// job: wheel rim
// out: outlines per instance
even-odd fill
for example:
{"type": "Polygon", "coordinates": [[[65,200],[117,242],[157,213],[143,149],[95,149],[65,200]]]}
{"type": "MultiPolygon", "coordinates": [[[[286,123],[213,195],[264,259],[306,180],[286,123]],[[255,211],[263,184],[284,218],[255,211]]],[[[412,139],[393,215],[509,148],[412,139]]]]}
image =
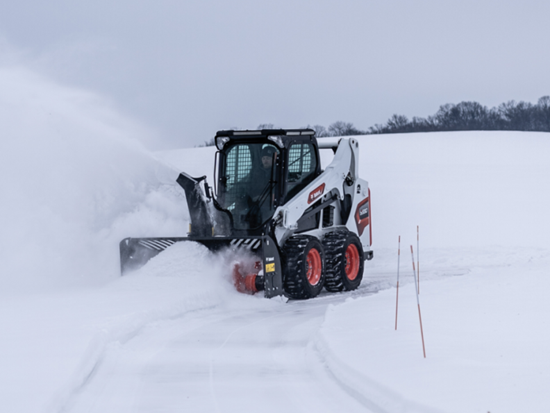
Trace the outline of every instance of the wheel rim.
{"type": "Polygon", "coordinates": [[[322,267],[321,261],[321,257],[317,249],[313,248],[307,253],[306,264],[307,268],[306,269],[306,273],[308,282],[312,285],[317,285],[321,279],[322,267]]]}
{"type": "Polygon", "coordinates": [[[346,262],[345,263],[345,269],[346,277],[350,280],[355,280],[358,274],[359,270],[359,255],[357,247],[353,244],[349,244],[346,250],[345,257],[346,262]]]}

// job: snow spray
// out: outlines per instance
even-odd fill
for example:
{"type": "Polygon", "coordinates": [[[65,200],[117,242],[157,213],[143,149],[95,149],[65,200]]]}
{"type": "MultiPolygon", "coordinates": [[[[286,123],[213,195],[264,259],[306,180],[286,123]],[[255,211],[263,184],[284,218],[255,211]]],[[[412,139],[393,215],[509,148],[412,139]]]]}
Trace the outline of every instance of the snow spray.
{"type": "Polygon", "coordinates": [[[135,139],[150,136],[147,128],[117,113],[109,102],[93,93],[64,86],[24,68],[6,67],[0,64],[0,123],[3,129],[0,144],[0,186],[4,202],[0,203],[0,249],[2,253],[2,271],[0,275],[0,290],[45,290],[105,282],[119,276],[118,241],[129,236],[156,236],[174,232],[185,233],[186,209],[181,208],[181,196],[174,182],[177,172],[160,162],[135,139]]]}
{"type": "Polygon", "coordinates": [[[411,250],[411,254],[413,269],[413,274],[415,281],[415,285],[417,302],[418,310],[420,325],[420,329],[421,333],[422,343],[424,358],[426,358],[425,346],[424,341],[421,314],[418,291],[417,276],[416,272],[414,258],[413,247],[412,245],[410,246],[411,250]]]}

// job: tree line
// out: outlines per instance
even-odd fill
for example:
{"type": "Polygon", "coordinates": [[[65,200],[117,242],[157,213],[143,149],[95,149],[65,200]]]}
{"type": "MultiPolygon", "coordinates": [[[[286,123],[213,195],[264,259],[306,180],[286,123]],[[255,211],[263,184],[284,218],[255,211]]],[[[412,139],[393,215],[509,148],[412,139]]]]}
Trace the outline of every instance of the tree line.
{"type": "Polygon", "coordinates": [[[365,131],[355,128],[353,124],[340,121],[331,124],[328,128],[318,125],[311,127],[319,137],[398,133],[448,131],[489,130],[537,131],[550,132],[550,96],[543,96],[535,103],[510,101],[493,108],[489,108],[476,102],[461,102],[457,104],[446,104],[441,106],[435,114],[426,118],[416,117],[409,119],[403,115],[394,114],[385,124],[376,124],[365,131]]]}
{"type": "MultiPolygon", "coordinates": [[[[426,118],[416,117],[409,119],[403,115],[394,114],[385,124],[376,124],[365,131],[356,128],[352,123],[340,121],[335,122],[326,128],[320,125],[307,126],[315,130],[318,137],[342,136],[376,134],[443,131],[494,130],[536,131],[550,132],[550,96],[543,96],[535,103],[509,101],[493,108],[489,108],[476,102],[461,102],[457,104],[446,104],[441,106],[435,114],[426,118]]],[[[267,126],[274,127],[270,123],[260,127],[267,126]]]]}
{"type": "Polygon", "coordinates": [[[426,118],[414,117],[409,120],[406,116],[394,114],[384,125],[375,124],[366,134],[400,133],[415,132],[448,131],[479,130],[504,130],[527,131],[539,131],[550,132],[550,96],[545,96],[540,98],[536,104],[521,101],[519,102],[511,101],[492,108],[488,108],[476,102],[463,102],[456,104],[447,104],[441,106],[435,115],[426,118]]]}
{"type": "MultiPolygon", "coordinates": [[[[316,137],[344,136],[378,134],[421,132],[481,130],[502,130],[550,132],[550,96],[543,96],[535,103],[510,101],[493,108],[489,108],[478,103],[466,101],[455,104],[446,104],[441,106],[435,114],[426,118],[416,117],[409,119],[403,115],[393,114],[385,124],[375,124],[366,131],[356,128],[353,123],[337,121],[326,127],[320,125],[306,126],[316,131],[316,137]]],[[[257,129],[272,129],[277,128],[272,124],[260,124],[257,129]]],[[[215,144],[213,139],[199,146],[210,146],[215,144]]]]}

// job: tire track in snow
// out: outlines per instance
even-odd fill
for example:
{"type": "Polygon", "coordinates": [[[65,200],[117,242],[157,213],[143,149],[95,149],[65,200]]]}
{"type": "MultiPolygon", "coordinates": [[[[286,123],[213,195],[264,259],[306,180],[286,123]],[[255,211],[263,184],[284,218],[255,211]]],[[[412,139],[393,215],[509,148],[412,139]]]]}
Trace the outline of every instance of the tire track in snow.
{"type": "Polygon", "coordinates": [[[194,411],[227,411],[226,406],[240,407],[239,396],[247,397],[246,385],[251,386],[274,406],[287,409],[311,410],[311,403],[318,404],[319,411],[327,411],[326,406],[331,404],[330,400],[324,402],[310,401],[306,407],[294,387],[302,389],[310,400],[319,385],[332,400],[337,393],[340,402],[349,404],[350,411],[376,410],[376,406],[363,396],[360,389],[351,390],[342,375],[334,371],[334,365],[328,357],[320,354],[317,333],[329,305],[342,303],[347,299],[367,296],[392,286],[391,272],[377,271],[367,275],[364,285],[355,291],[341,294],[323,294],[314,300],[289,302],[285,305],[276,305],[271,301],[246,297],[252,304],[243,310],[243,297],[238,298],[239,303],[234,310],[215,308],[182,314],[176,318],[162,317],[146,322],[117,344],[103,345],[88,374],[78,387],[74,385],[62,408],[55,411],[88,412],[122,411],[110,407],[135,404],[135,411],[143,410],[145,406],[163,406],[156,392],[180,407],[190,407],[175,393],[185,391],[193,392],[193,385],[187,385],[190,378],[205,381],[194,390],[203,397],[203,403],[196,401],[190,405],[194,411]],[[155,383],[155,379],[169,381],[167,388],[178,382],[182,386],[172,394],[155,383]],[[123,389],[113,397],[113,391],[100,390],[102,380],[110,382],[112,386],[123,389]],[[279,400],[272,394],[283,394],[296,404],[292,408],[279,400]],[[140,379],[132,378],[133,385],[123,383],[130,370],[140,379]],[[247,383],[240,388],[231,380],[232,376],[247,383]],[[256,384],[262,382],[274,390],[267,393],[256,384]],[[145,354],[155,354],[160,351],[165,353],[155,361],[145,354]],[[226,386],[234,387],[235,395],[227,391],[226,386]],[[162,369],[171,364],[176,365],[180,370],[176,371],[173,366],[162,369]],[[141,363],[139,368],[128,366],[135,363],[141,363]],[[126,396],[132,400],[121,401],[126,396]],[[151,322],[157,326],[151,330],[151,322]],[[197,346],[192,340],[202,343],[197,346]]]}
{"type": "Polygon", "coordinates": [[[112,349],[122,346],[140,335],[150,326],[155,323],[178,319],[194,313],[199,313],[215,307],[211,305],[207,305],[189,310],[184,310],[171,308],[157,312],[145,312],[134,315],[122,322],[116,323],[99,331],[91,341],[82,358],[81,362],[66,387],[59,392],[48,410],[60,413],[70,412],[75,401],[86,389],[98,374],[112,349]]]}
{"type": "Polygon", "coordinates": [[[216,410],[216,412],[220,412],[220,409],[217,400],[216,392],[214,384],[214,364],[216,356],[215,355],[225,346],[235,333],[242,329],[247,328],[262,321],[266,320],[275,316],[274,314],[264,317],[254,321],[242,326],[236,328],[228,335],[223,343],[216,350],[212,351],[209,364],[209,382],[210,392],[214,402],[216,410]]]}
{"type": "Polygon", "coordinates": [[[352,367],[345,364],[332,352],[327,344],[320,335],[313,347],[313,348],[322,363],[326,365],[329,372],[336,384],[339,386],[352,397],[374,413],[443,413],[442,411],[408,400],[396,392],[374,381],[363,374],[356,371],[352,367]]]}
{"type": "Polygon", "coordinates": [[[266,309],[258,308],[234,311],[230,314],[217,308],[186,315],[179,319],[158,323],[156,328],[145,328],[126,343],[108,347],[96,367],[96,371],[83,386],[71,394],[71,402],[65,404],[67,412],[101,412],[146,411],[152,407],[172,411],[166,406],[176,406],[198,412],[205,411],[228,412],[259,403],[270,406],[266,411],[311,411],[312,404],[322,411],[331,411],[342,403],[349,406],[348,412],[365,411],[352,400],[341,400],[349,397],[341,392],[327,376],[319,378],[320,364],[313,365],[308,347],[323,319],[328,304],[345,299],[344,295],[335,295],[331,300],[329,295],[317,302],[295,302],[266,309]],[[326,401],[315,400],[319,387],[323,387],[326,401]],[[183,397],[196,393],[201,396],[187,404],[183,397]]]}

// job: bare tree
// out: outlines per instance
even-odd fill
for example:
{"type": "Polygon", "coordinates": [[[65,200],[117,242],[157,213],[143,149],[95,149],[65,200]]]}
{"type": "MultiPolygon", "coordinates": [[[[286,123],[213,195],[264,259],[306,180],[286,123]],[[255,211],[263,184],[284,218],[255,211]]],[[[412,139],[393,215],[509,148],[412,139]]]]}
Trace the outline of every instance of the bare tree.
{"type": "Polygon", "coordinates": [[[274,124],[270,123],[265,123],[267,124],[262,124],[258,125],[257,129],[259,130],[266,129],[274,129],[274,124]]]}
{"type": "Polygon", "coordinates": [[[356,129],[352,123],[348,123],[341,121],[337,121],[332,124],[328,127],[328,131],[331,136],[342,136],[361,135],[366,133],[357,129],[356,129]]]}
{"type": "Polygon", "coordinates": [[[326,137],[331,136],[330,134],[325,127],[321,125],[319,125],[309,126],[308,124],[307,128],[313,129],[315,132],[316,137],[326,137]]]}
{"type": "Polygon", "coordinates": [[[409,125],[409,121],[407,117],[403,115],[399,115],[395,114],[388,120],[387,124],[387,128],[393,129],[397,131],[405,131],[405,130],[409,125]]]}
{"type": "Polygon", "coordinates": [[[214,146],[215,144],[215,138],[211,138],[210,140],[205,140],[203,144],[196,145],[196,147],[205,147],[214,146]]]}

